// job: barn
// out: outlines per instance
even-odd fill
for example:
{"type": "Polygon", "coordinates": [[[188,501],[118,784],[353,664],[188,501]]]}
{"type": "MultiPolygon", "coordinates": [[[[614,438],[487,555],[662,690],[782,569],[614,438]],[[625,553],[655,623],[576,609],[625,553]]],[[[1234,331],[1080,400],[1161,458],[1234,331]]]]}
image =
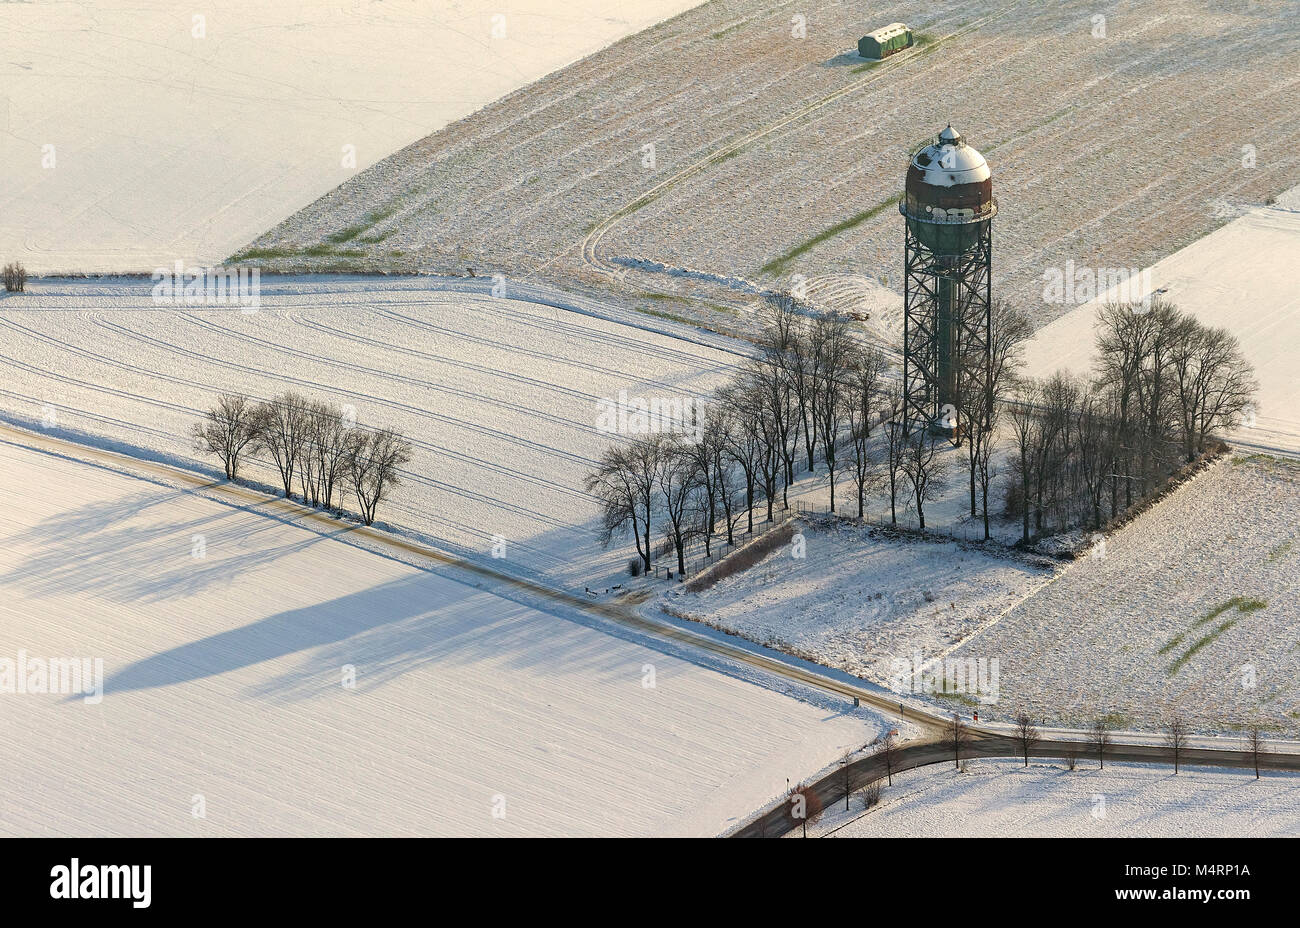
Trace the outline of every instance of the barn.
{"type": "Polygon", "coordinates": [[[897,22],[870,33],[859,40],[858,47],[859,55],[864,58],[881,59],[911,46],[913,41],[912,32],[905,23],[897,22]]]}

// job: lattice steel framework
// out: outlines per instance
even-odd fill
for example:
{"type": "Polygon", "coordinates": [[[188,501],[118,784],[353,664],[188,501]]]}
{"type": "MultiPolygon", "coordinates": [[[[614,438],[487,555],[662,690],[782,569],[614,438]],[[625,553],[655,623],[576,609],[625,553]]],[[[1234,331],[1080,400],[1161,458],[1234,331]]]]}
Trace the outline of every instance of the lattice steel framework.
{"type": "MultiPolygon", "coordinates": [[[[915,236],[911,222],[905,220],[904,421],[908,436],[919,428],[930,428],[951,415],[955,425],[951,437],[958,444],[965,429],[964,419],[983,413],[978,397],[989,403],[991,352],[991,278],[992,242],[990,218],[967,224],[972,229],[968,246],[958,254],[938,255],[915,236]]],[[[903,203],[899,210],[907,217],[903,203]]]]}

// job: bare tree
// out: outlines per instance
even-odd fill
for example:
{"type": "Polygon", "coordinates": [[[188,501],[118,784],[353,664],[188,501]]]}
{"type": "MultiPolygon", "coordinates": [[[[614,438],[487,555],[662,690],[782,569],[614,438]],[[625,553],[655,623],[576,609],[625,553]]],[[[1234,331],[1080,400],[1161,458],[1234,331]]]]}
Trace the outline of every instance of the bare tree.
{"type": "Polygon", "coordinates": [[[852,474],[857,497],[857,514],[860,519],[865,516],[865,498],[868,492],[876,489],[880,482],[879,462],[870,445],[878,407],[881,403],[882,382],[887,366],[883,353],[873,346],[856,352],[848,379],[850,383],[846,406],[847,421],[852,451],[852,474]]]}
{"type": "Polygon", "coordinates": [[[1026,713],[1021,712],[1015,720],[1015,738],[1020,745],[1024,760],[1024,766],[1027,767],[1030,752],[1040,741],[1040,734],[1031,717],[1026,713]]]}
{"type": "Polygon", "coordinates": [[[963,751],[968,744],[970,737],[969,729],[958,713],[954,713],[949,721],[945,724],[946,739],[952,746],[954,753],[954,760],[955,768],[960,769],[960,765],[963,751]]]}
{"type": "Polygon", "coordinates": [[[1030,486],[1033,473],[1034,453],[1039,418],[1035,407],[1040,393],[1038,386],[1034,381],[1026,381],[1022,385],[1013,403],[1009,406],[1016,459],[1016,471],[1022,520],[1022,544],[1028,544],[1030,537],[1030,486]]]}
{"type": "Polygon", "coordinates": [[[1238,340],[1225,329],[1205,327],[1192,317],[1183,317],[1177,322],[1172,337],[1171,360],[1178,401],[1178,416],[1184,459],[1190,462],[1203,450],[1206,435],[1216,428],[1230,425],[1252,402],[1258,387],[1251,367],[1241,354],[1238,340]]]}
{"type": "Polygon", "coordinates": [[[800,783],[789,792],[785,806],[786,815],[791,824],[801,825],[803,837],[807,838],[807,824],[809,820],[815,820],[823,810],[820,797],[812,787],[800,783]]]}
{"type": "Polygon", "coordinates": [[[1264,743],[1262,725],[1256,720],[1251,722],[1247,732],[1247,739],[1248,749],[1252,756],[1256,779],[1260,779],[1260,756],[1264,743]]]}
{"type": "Polygon", "coordinates": [[[727,433],[731,426],[724,408],[715,404],[706,413],[698,438],[680,446],[681,452],[688,457],[697,477],[703,518],[701,533],[704,539],[706,556],[711,555],[712,538],[717,528],[717,518],[720,508],[725,518],[729,541],[731,533],[729,484],[730,470],[723,451],[728,440],[727,433]]]}
{"type": "Polygon", "coordinates": [[[935,498],[944,487],[949,471],[948,460],[940,452],[941,441],[922,428],[917,430],[907,441],[904,450],[903,470],[912,488],[912,499],[916,509],[919,528],[925,531],[924,503],[935,498]]]}
{"type": "Polygon", "coordinates": [[[1030,318],[1005,299],[997,299],[991,307],[991,325],[987,350],[964,351],[959,363],[963,387],[959,393],[958,410],[964,431],[969,475],[969,513],[974,518],[977,512],[977,489],[982,461],[986,464],[990,456],[984,447],[994,434],[996,410],[1017,378],[1024,344],[1034,332],[1030,318]]]}
{"type": "Polygon", "coordinates": [[[885,766],[888,785],[892,786],[892,773],[897,763],[897,738],[892,728],[883,735],[877,745],[876,753],[882,760],[885,766]]]}
{"type": "Polygon", "coordinates": [[[798,377],[797,368],[805,350],[801,344],[802,321],[798,301],[788,293],[780,293],[768,300],[765,311],[758,363],[759,381],[764,388],[764,420],[770,420],[770,445],[777,450],[784,468],[784,501],[788,506],[788,487],[793,480],[793,464],[798,442],[799,417],[810,408],[798,403],[795,391],[798,377]]]}
{"type": "Polygon", "coordinates": [[[13,292],[24,292],[28,275],[22,263],[13,262],[6,265],[3,269],[3,284],[6,291],[13,292]]]}
{"type": "Polygon", "coordinates": [[[271,454],[280,476],[286,498],[292,498],[295,473],[307,438],[309,401],[300,394],[288,390],[259,405],[257,415],[259,445],[271,454]]]}
{"type": "Polygon", "coordinates": [[[656,495],[656,481],[661,458],[664,454],[665,441],[662,435],[651,435],[605,449],[597,468],[585,480],[585,489],[599,500],[602,508],[602,545],[608,546],[613,537],[631,529],[645,573],[651,570],[651,550],[650,535],[656,495]]]}
{"type": "Polygon", "coordinates": [[[318,402],[313,408],[310,436],[310,447],[314,460],[314,470],[317,486],[316,494],[319,504],[327,508],[333,508],[336,489],[345,478],[347,470],[350,423],[346,421],[341,410],[332,404],[318,402]]]}
{"type": "Polygon", "coordinates": [[[995,462],[995,455],[999,448],[996,435],[1000,413],[999,409],[995,404],[987,413],[985,419],[985,430],[980,440],[975,460],[975,470],[980,496],[984,539],[988,540],[991,536],[989,501],[991,485],[998,472],[995,462]]]}
{"type": "Polygon", "coordinates": [[[203,421],[193,426],[192,433],[197,448],[201,453],[214,454],[222,461],[224,473],[227,480],[237,480],[240,463],[244,454],[255,449],[259,439],[259,428],[257,408],[246,396],[235,394],[221,394],[213,406],[205,412],[203,421]]]}
{"type": "Polygon", "coordinates": [[[367,525],[374,524],[379,504],[390,497],[392,491],[400,484],[398,471],[412,459],[412,444],[399,432],[389,427],[370,432],[355,428],[348,431],[347,469],[363,522],[367,525]]]}
{"type": "Polygon", "coordinates": [[[852,386],[850,378],[856,365],[856,347],[849,332],[847,318],[837,314],[831,314],[820,319],[814,327],[813,347],[817,355],[817,384],[813,396],[814,420],[821,437],[823,456],[828,468],[831,513],[835,513],[835,502],[837,455],[837,443],[846,413],[846,407],[852,403],[852,386]]]}
{"type": "Polygon", "coordinates": [[[1110,723],[1104,716],[1100,716],[1095,719],[1088,731],[1087,743],[1096,750],[1100,766],[1104,770],[1104,756],[1111,742],[1110,723]]]}
{"type": "Polygon", "coordinates": [[[676,552],[679,576],[685,575],[685,547],[690,538],[702,530],[698,515],[697,494],[703,485],[703,478],[697,467],[689,445],[679,440],[669,440],[665,445],[655,473],[656,484],[663,502],[663,509],[666,519],[663,527],[676,552]]]}
{"type": "Polygon", "coordinates": [[[718,396],[728,413],[733,426],[725,434],[724,449],[727,459],[739,467],[745,486],[745,505],[748,533],[754,532],[753,515],[764,447],[761,422],[762,410],[762,396],[753,382],[743,378],[739,381],[728,386],[718,396]]]}
{"type": "Polygon", "coordinates": [[[1180,716],[1174,715],[1166,722],[1164,737],[1164,743],[1167,749],[1172,753],[1175,769],[1175,776],[1179,771],[1182,752],[1186,746],[1188,735],[1187,725],[1180,716]]]}
{"type": "Polygon", "coordinates": [[[906,478],[907,440],[901,386],[894,384],[886,391],[884,409],[886,437],[886,471],[888,479],[891,513],[891,524],[897,526],[897,504],[900,488],[906,478]]]}
{"type": "Polygon", "coordinates": [[[790,404],[791,393],[784,373],[778,365],[761,362],[749,371],[749,376],[762,403],[760,413],[756,420],[760,430],[761,448],[759,467],[766,498],[768,522],[772,521],[778,480],[784,472],[786,489],[791,478],[792,466],[791,437],[794,431],[793,409],[790,404]]]}

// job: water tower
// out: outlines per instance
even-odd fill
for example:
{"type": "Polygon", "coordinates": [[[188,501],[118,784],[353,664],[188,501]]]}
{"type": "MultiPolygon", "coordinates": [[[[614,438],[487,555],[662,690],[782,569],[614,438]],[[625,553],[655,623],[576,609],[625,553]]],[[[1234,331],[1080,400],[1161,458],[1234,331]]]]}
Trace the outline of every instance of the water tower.
{"type": "Polygon", "coordinates": [[[998,208],[992,195],[991,174],[985,159],[949,125],[937,138],[914,155],[908,167],[905,194],[898,207],[905,218],[904,420],[908,434],[922,427],[959,441],[967,426],[960,421],[965,399],[988,395],[989,385],[991,310],[991,221],[998,208]]]}

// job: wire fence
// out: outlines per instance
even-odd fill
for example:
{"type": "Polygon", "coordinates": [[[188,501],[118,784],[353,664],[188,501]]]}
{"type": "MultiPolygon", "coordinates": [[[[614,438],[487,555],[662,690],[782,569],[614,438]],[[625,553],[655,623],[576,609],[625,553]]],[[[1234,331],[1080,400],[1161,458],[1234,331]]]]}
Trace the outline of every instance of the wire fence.
{"type": "MultiPolygon", "coordinates": [[[[655,578],[680,581],[693,576],[782,523],[784,519],[794,508],[776,500],[773,505],[771,521],[767,517],[766,502],[753,508],[754,524],[752,531],[747,528],[743,531],[732,530],[730,542],[725,527],[711,535],[707,546],[702,536],[695,536],[683,549],[684,570],[680,570],[676,548],[670,539],[665,539],[653,554],[651,573],[655,578]]],[[[749,511],[739,514],[733,525],[748,525],[749,511]]]]}

